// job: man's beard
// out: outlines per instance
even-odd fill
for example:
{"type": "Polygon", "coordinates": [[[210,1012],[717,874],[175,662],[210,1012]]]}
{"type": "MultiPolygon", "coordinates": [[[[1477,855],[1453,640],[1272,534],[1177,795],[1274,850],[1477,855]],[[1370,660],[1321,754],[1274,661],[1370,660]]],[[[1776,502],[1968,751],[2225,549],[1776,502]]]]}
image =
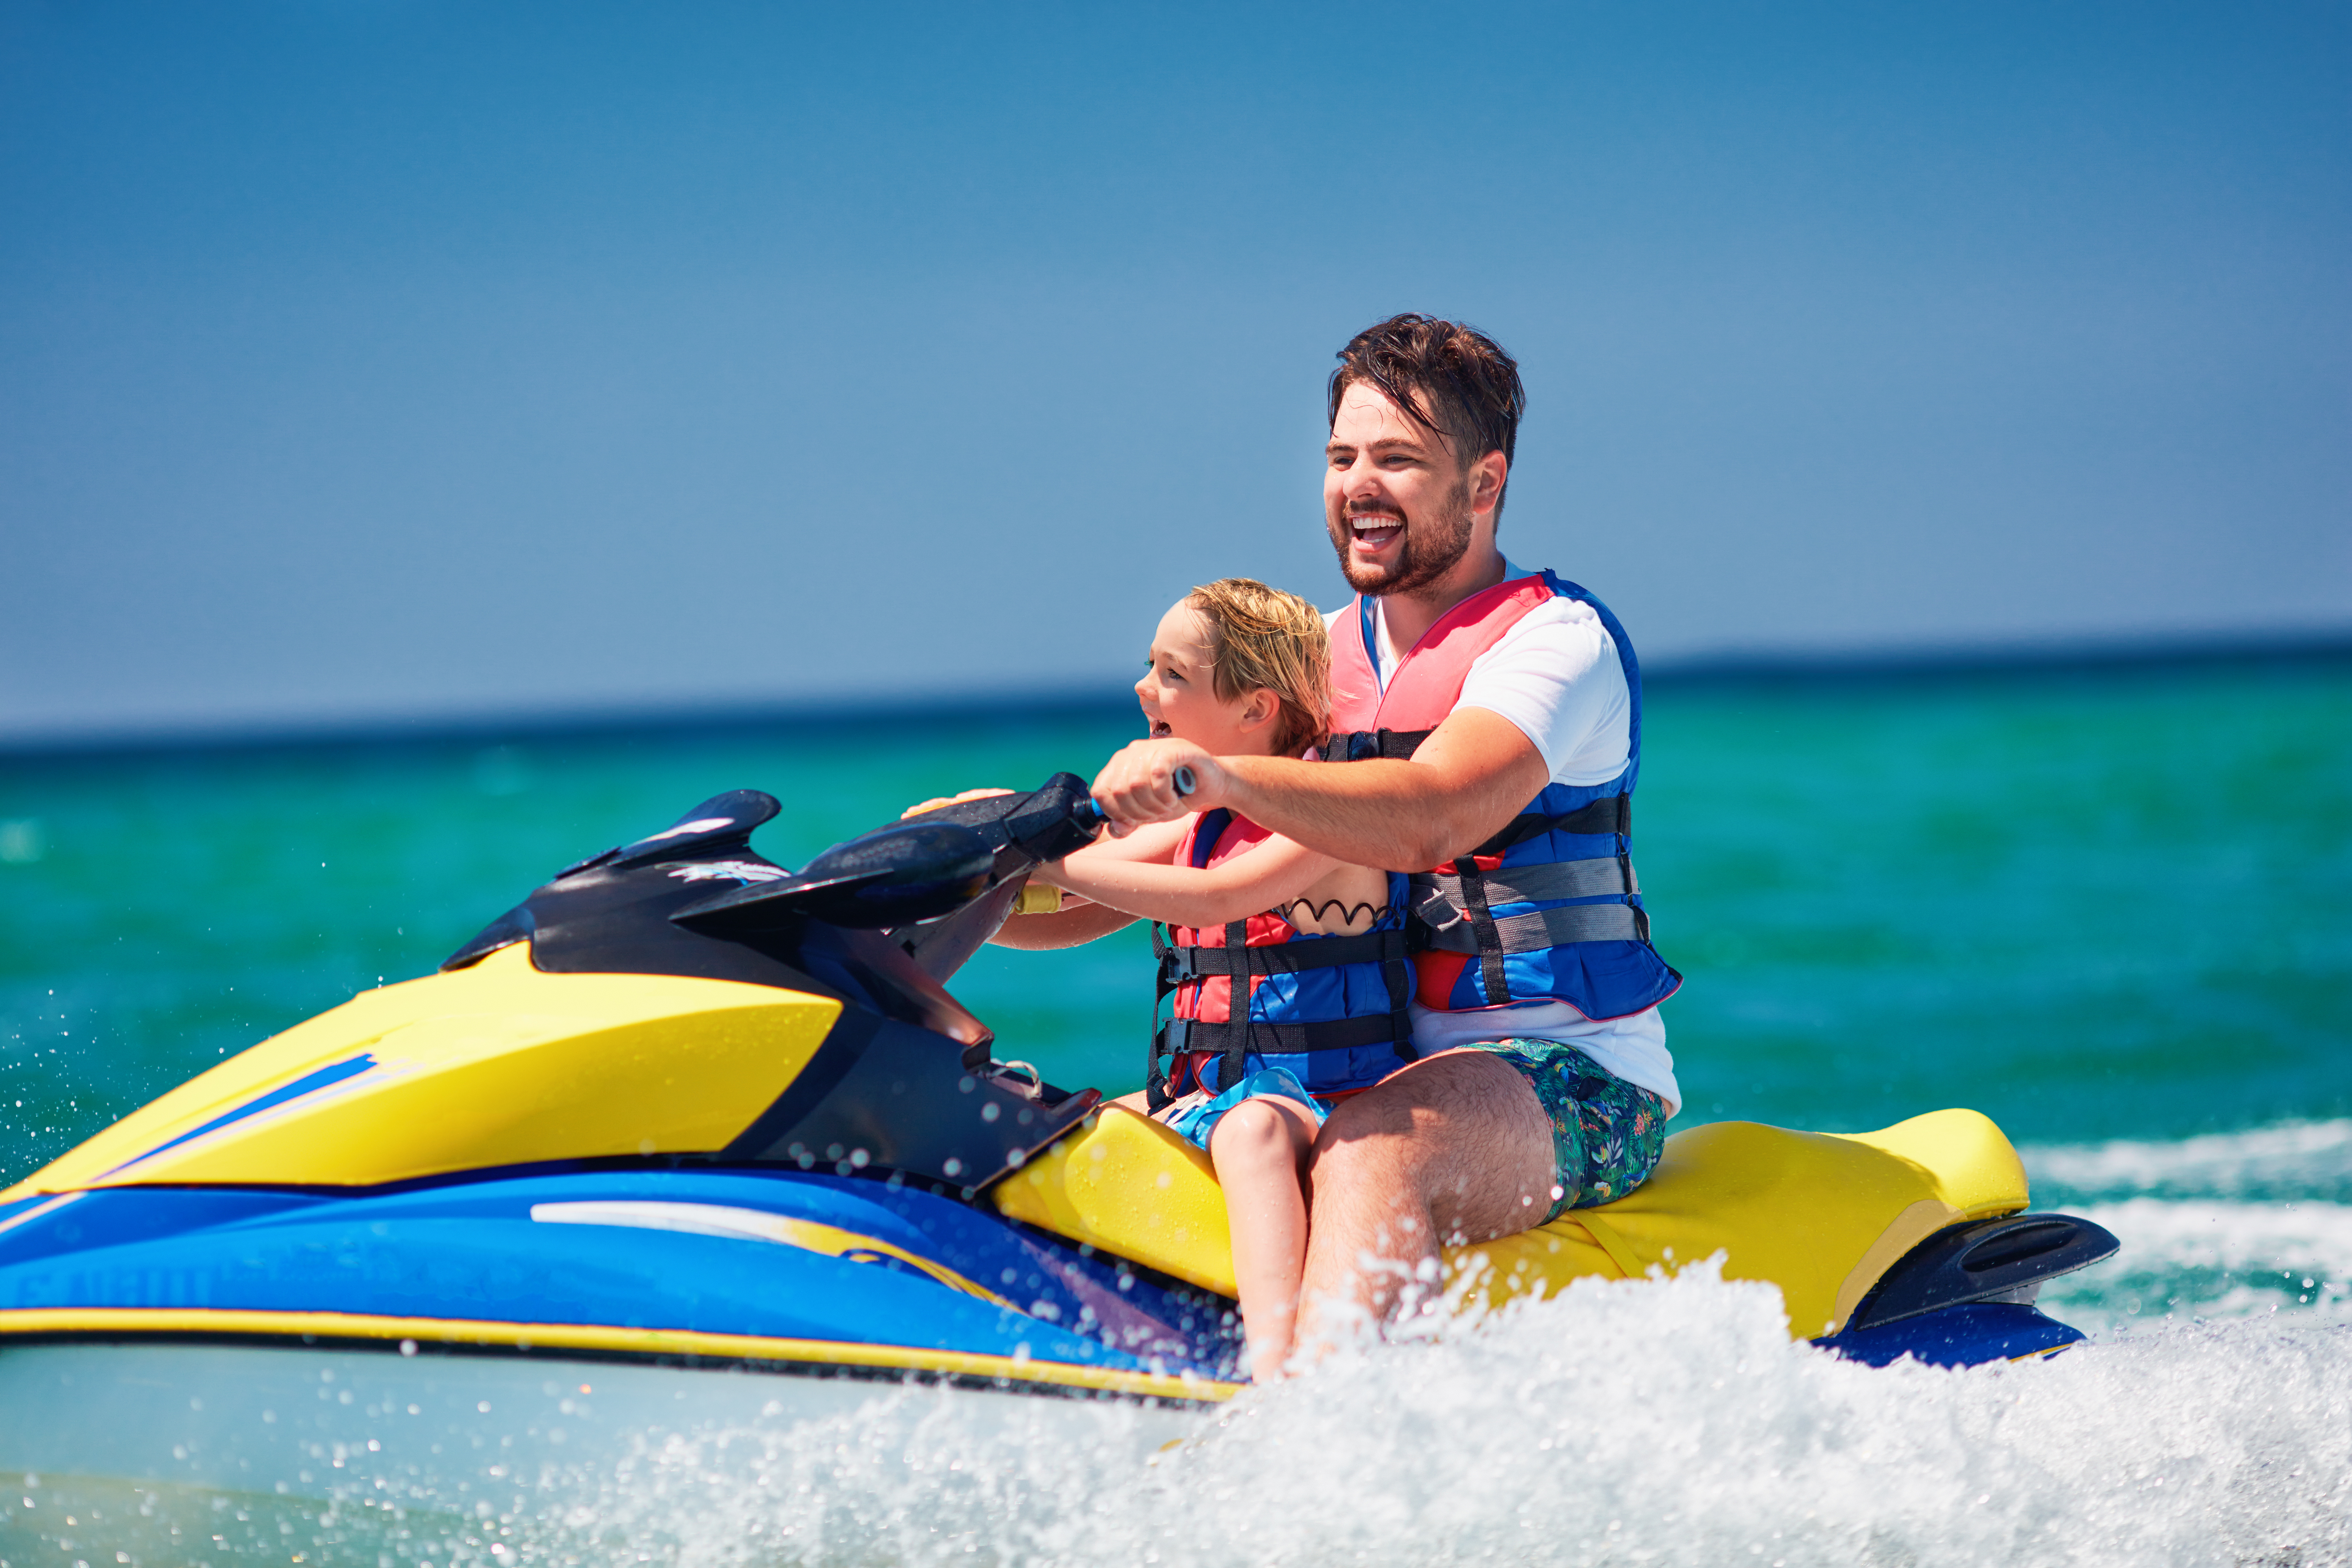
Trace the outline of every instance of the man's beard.
{"type": "Polygon", "coordinates": [[[1433,515],[1420,519],[1405,518],[1393,562],[1364,568],[1350,562],[1351,518],[1344,512],[1331,534],[1341,569],[1351,589],[1360,594],[1377,595],[1406,595],[1429,586],[1450,572],[1466,553],[1472,540],[1473,525],[1467,476],[1459,478],[1433,515]]]}

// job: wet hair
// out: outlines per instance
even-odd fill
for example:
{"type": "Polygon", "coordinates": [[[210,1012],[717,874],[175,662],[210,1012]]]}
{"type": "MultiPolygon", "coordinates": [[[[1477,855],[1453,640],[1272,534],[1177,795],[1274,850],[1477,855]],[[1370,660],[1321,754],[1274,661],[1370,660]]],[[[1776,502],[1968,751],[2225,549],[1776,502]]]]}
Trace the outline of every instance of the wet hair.
{"type": "Polygon", "coordinates": [[[1209,623],[1213,632],[1213,689],[1219,699],[1229,703],[1259,688],[1271,691],[1279,705],[1274,741],[1275,755],[1294,756],[1324,735],[1329,721],[1329,661],[1328,636],[1322,614],[1304,599],[1247,578],[1225,578],[1194,588],[1185,601],[1209,623]]]}
{"type": "MultiPolygon", "coordinates": [[[[1328,420],[1333,425],[1348,387],[1368,382],[1416,422],[1442,437],[1464,468],[1492,450],[1514,459],[1517,429],[1527,400],[1516,363],[1494,340],[1467,325],[1410,312],[1392,316],[1359,333],[1340,350],[1328,386],[1328,420]]],[[[1503,499],[1498,494],[1495,514],[1499,521],[1503,499]]]]}

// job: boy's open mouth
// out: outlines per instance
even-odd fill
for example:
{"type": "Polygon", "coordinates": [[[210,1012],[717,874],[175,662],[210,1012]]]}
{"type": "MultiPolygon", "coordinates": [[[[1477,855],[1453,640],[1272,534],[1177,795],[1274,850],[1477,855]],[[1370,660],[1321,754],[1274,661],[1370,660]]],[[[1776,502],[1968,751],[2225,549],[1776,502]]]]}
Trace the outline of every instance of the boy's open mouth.
{"type": "Polygon", "coordinates": [[[1148,733],[1150,738],[1169,738],[1172,736],[1172,728],[1165,720],[1155,720],[1150,721],[1148,733]]]}

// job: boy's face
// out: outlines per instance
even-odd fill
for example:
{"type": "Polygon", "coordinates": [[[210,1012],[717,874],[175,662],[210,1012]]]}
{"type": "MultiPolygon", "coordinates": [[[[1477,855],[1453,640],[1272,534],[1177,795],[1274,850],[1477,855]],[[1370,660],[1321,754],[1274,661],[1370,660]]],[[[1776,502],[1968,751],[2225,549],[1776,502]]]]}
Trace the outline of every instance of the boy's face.
{"type": "Polygon", "coordinates": [[[1145,674],[1134,687],[1152,738],[1175,737],[1189,741],[1215,755],[1262,753],[1271,736],[1271,721],[1279,710],[1271,694],[1262,689],[1243,694],[1229,703],[1218,697],[1214,689],[1213,627],[1189,601],[1181,601],[1165,614],[1153,637],[1145,674]]]}

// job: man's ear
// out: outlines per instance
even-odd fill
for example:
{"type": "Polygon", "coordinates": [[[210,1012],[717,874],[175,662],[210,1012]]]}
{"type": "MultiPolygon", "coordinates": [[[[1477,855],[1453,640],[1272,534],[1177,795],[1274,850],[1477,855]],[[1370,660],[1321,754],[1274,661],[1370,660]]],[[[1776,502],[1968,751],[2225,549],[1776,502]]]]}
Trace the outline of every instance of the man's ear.
{"type": "Polygon", "coordinates": [[[1508,460],[1500,450],[1491,450],[1470,465],[1467,474],[1471,510],[1475,514],[1491,511],[1500,501],[1507,478],[1508,460]]]}

